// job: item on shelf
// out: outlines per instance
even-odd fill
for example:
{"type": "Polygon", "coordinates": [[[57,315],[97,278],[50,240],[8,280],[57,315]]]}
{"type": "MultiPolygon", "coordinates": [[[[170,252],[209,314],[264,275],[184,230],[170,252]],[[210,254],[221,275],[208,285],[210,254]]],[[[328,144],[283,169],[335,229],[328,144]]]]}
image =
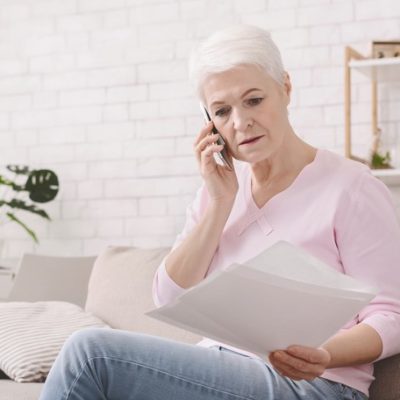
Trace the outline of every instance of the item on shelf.
{"type": "Polygon", "coordinates": [[[371,154],[370,159],[370,167],[373,169],[391,169],[394,167],[390,164],[391,160],[391,156],[389,150],[383,153],[380,149],[381,145],[382,130],[378,127],[373,134],[373,138],[372,143],[370,154],[371,154]]]}
{"type": "Polygon", "coordinates": [[[390,153],[388,151],[383,155],[379,153],[373,153],[372,152],[370,165],[372,169],[393,169],[393,167],[390,163],[391,159],[390,153]]]}
{"type": "Polygon", "coordinates": [[[381,58],[400,57],[400,41],[373,41],[372,44],[372,58],[381,58]]]}

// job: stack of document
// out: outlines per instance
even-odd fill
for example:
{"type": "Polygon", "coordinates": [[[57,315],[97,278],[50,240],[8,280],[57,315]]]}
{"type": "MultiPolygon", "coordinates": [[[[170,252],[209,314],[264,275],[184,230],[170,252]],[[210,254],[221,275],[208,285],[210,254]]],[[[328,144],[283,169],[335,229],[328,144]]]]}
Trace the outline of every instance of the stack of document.
{"type": "Polygon", "coordinates": [[[315,347],[319,346],[338,331],[375,297],[377,290],[335,270],[303,250],[284,241],[280,241],[254,258],[242,264],[233,264],[226,269],[213,273],[198,285],[188,290],[171,303],[146,313],[151,317],[232,346],[251,352],[264,358],[273,350],[284,349],[293,344],[315,347]]]}

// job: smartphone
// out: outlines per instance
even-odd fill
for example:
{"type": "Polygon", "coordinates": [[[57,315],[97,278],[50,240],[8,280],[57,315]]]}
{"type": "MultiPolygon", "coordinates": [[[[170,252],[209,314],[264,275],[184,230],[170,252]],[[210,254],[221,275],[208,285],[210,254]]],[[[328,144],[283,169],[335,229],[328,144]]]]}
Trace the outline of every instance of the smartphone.
{"type": "MultiPolygon", "coordinates": [[[[221,152],[217,152],[219,158],[222,162],[229,170],[233,170],[233,166],[228,156],[227,152],[227,148],[224,140],[220,134],[219,134],[219,138],[217,140],[217,144],[220,145],[224,145],[224,147],[221,152]]],[[[207,122],[211,122],[211,118],[205,106],[201,103],[200,102],[200,107],[203,114],[204,118],[207,122]]],[[[217,130],[213,125],[212,132],[213,134],[217,134],[219,133],[217,130]]]]}

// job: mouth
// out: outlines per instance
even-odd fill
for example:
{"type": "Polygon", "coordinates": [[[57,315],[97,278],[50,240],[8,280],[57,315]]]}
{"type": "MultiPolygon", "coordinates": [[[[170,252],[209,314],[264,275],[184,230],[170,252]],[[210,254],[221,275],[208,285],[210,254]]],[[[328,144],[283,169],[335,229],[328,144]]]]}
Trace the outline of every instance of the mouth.
{"type": "Polygon", "coordinates": [[[243,141],[238,145],[249,145],[257,142],[262,136],[258,136],[256,137],[250,138],[243,141]]]}

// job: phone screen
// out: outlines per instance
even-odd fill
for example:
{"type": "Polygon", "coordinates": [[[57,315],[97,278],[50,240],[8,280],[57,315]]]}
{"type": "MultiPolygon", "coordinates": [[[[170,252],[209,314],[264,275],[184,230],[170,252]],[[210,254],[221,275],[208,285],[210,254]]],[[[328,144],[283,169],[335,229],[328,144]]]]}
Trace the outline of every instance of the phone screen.
{"type": "MultiPolygon", "coordinates": [[[[225,142],[221,135],[222,134],[219,134],[219,138],[217,140],[217,144],[221,145],[225,145],[221,152],[217,153],[220,159],[223,163],[228,169],[232,170],[233,168],[232,164],[228,156],[225,142]]],[[[202,111],[204,118],[207,122],[211,122],[211,118],[205,106],[201,103],[200,102],[200,107],[202,111]]],[[[216,134],[219,133],[217,129],[213,125],[212,132],[212,133],[216,134]]]]}

